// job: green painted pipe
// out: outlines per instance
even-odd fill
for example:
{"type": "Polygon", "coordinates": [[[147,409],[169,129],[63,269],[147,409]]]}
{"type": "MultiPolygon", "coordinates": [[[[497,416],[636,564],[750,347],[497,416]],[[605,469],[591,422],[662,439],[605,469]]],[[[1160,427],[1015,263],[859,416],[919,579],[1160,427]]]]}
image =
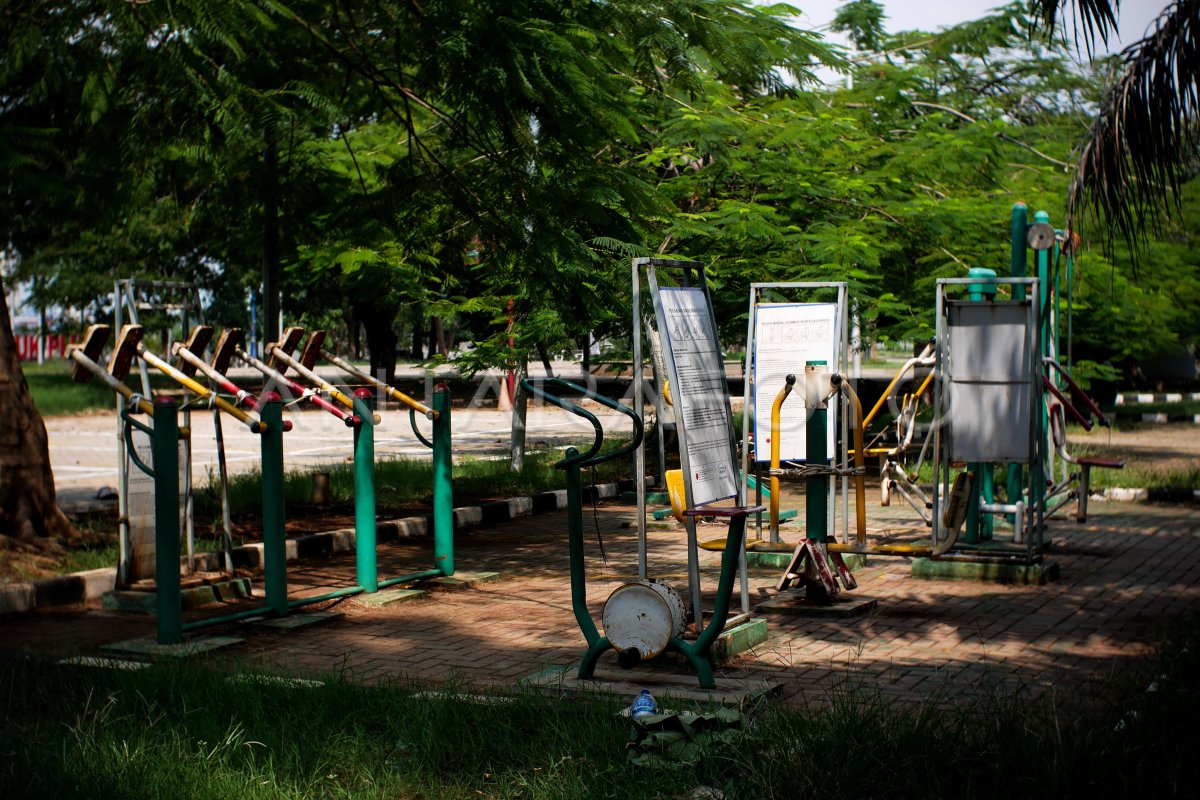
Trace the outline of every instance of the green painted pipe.
{"type": "Polygon", "coordinates": [[[377,586],[381,589],[390,587],[395,585],[432,578],[440,577],[444,574],[441,569],[436,568],[387,579],[379,582],[377,586]]]}
{"type": "MultiPolygon", "coordinates": [[[[1027,260],[1028,208],[1023,202],[1013,205],[1011,223],[1011,276],[1021,278],[1027,276],[1027,260]]],[[[1007,471],[1006,500],[1010,505],[1022,499],[1024,479],[1022,464],[1010,464],[1007,471]]],[[[1014,300],[1022,301],[1026,299],[1026,286],[1016,285],[1012,288],[1014,300]]],[[[1012,523],[1015,519],[1013,515],[1007,515],[1007,519],[1012,523]]]]}
{"type": "Polygon", "coordinates": [[[179,435],[176,403],[171,397],[158,397],[154,403],[154,422],[152,442],[156,544],[156,586],[157,640],[159,644],[176,644],[182,642],[179,514],[180,514],[178,445],[179,435]]]}
{"type": "Polygon", "coordinates": [[[564,460],[566,476],[568,540],[568,550],[572,605],[574,616],[591,649],[601,638],[587,607],[585,566],[583,548],[582,478],[579,463],[571,461],[579,456],[579,451],[573,447],[566,449],[564,460]]]}
{"type": "Polygon", "coordinates": [[[265,589],[267,605],[277,616],[286,617],[288,608],[287,594],[284,486],[282,405],[279,396],[272,392],[263,397],[259,411],[260,421],[266,428],[261,437],[261,456],[263,519],[263,561],[265,589]]]}
{"type": "Polygon", "coordinates": [[[294,600],[287,603],[287,608],[296,608],[315,603],[330,600],[348,597],[364,593],[364,589],[359,586],[355,586],[333,591],[315,596],[306,597],[294,600]]]}
{"type": "Polygon", "coordinates": [[[211,617],[183,624],[182,630],[186,632],[213,626],[261,616],[275,616],[275,609],[269,606],[261,606],[253,609],[249,609],[217,617],[211,617]]]}
{"type": "MultiPolygon", "coordinates": [[[[1011,221],[1011,277],[1022,278],[1027,275],[1027,253],[1028,213],[1027,206],[1023,203],[1018,203],[1013,206],[1011,221]]],[[[1025,285],[1015,285],[1013,289],[1013,300],[1024,300],[1026,295],[1025,285]]]]}
{"type": "Polygon", "coordinates": [[[451,394],[448,386],[441,384],[434,389],[433,408],[437,416],[434,420],[432,433],[433,497],[434,566],[445,576],[454,575],[454,546],[453,493],[452,485],[453,473],[452,459],[451,394]]]}
{"type": "MultiPolygon", "coordinates": [[[[806,479],[806,536],[812,541],[825,543],[828,539],[828,505],[829,475],[809,475],[806,479]]],[[[806,464],[825,466],[828,460],[827,441],[828,408],[824,402],[820,402],[815,408],[810,409],[806,425],[806,464]]],[[[806,361],[806,367],[827,366],[827,362],[823,360],[806,361]]]]}
{"type": "Polygon", "coordinates": [[[360,417],[361,423],[354,428],[354,481],[355,503],[356,567],[357,584],[365,593],[375,593],[379,588],[377,572],[376,549],[376,496],[374,474],[374,426],[372,412],[366,401],[373,393],[364,387],[355,390],[353,401],[355,414],[360,417]]]}

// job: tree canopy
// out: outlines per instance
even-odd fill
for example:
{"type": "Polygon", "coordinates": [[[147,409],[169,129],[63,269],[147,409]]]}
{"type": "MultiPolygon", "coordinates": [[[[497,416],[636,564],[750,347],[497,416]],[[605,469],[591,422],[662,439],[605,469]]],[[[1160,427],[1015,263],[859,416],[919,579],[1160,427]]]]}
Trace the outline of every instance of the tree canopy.
{"type": "MultiPolygon", "coordinates": [[[[931,331],[932,281],[979,265],[1006,271],[1008,209],[1019,200],[1067,221],[1069,188],[1095,173],[1095,158],[1076,169],[1077,147],[1110,97],[1107,78],[1130,57],[1078,66],[1069,37],[1030,37],[1038,26],[1062,30],[1059,3],[1014,4],[947,31],[889,31],[878,3],[856,0],[842,7],[835,23],[855,44],[847,53],[792,25],[795,8],[711,0],[538,2],[534,0],[390,0],[365,6],[310,0],[180,0],[174,3],[77,0],[53,5],[15,0],[6,8],[0,74],[0,212],[5,240],[44,301],[104,311],[113,278],[131,275],[193,279],[209,289],[214,322],[245,325],[245,292],[263,286],[268,333],[281,302],[288,318],[364,330],[374,367],[391,368],[405,336],[421,345],[428,331],[453,325],[476,344],[464,368],[515,363],[533,351],[574,347],[589,335],[627,336],[628,256],[660,253],[709,260],[732,342],[742,336],[745,288],[754,279],[850,281],[869,339],[918,339],[931,331]],[[832,87],[813,84],[813,71],[822,65],[840,69],[847,79],[832,87]]],[[[1167,281],[1180,299],[1195,298],[1191,171],[1138,175],[1138,187],[1162,180],[1175,186],[1178,209],[1154,238],[1138,276],[1126,245],[1082,258],[1078,333],[1099,357],[1138,355],[1197,339],[1197,320],[1161,292],[1167,281]],[[1111,314],[1115,302],[1128,322],[1156,332],[1136,342],[1088,319],[1111,314]]],[[[1103,36],[1113,25],[1108,3],[1081,4],[1083,30],[1103,36]]],[[[1125,211],[1136,224],[1157,199],[1134,191],[1125,211]]],[[[437,336],[423,356],[446,349],[437,336]]],[[[1193,94],[1176,103],[1186,118],[1193,94]]]]}

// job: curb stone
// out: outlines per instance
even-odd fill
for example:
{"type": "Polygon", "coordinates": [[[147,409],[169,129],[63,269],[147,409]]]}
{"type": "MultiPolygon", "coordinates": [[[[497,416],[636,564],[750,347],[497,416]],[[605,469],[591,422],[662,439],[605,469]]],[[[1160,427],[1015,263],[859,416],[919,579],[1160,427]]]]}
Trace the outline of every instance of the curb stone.
{"type": "MultiPolygon", "coordinates": [[[[31,611],[37,608],[83,603],[101,598],[103,594],[116,589],[116,567],[109,567],[27,582],[0,584],[0,616],[31,611]]],[[[455,533],[484,524],[504,522],[537,513],[553,512],[567,508],[567,490],[554,490],[533,495],[456,508],[453,512],[455,533]]],[[[289,538],[286,543],[287,561],[305,558],[321,558],[355,549],[356,536],[353,527],[289,538]]],[[[378,521],[376,527],[377,542],[424,538],[432,528],[432,515],[421,515],[394,520],[378,521]]],[[[584,487],[583,503],[615,497],[635,486],[633,479],[584,487]]],[[[257,543],[232,548],[234,567],[251,568],[261,566],[263,559],[263,544],[257,543]]],[[[196,570],[202,572],[222,571],[223,552],[195,554],[196,570]]]]}

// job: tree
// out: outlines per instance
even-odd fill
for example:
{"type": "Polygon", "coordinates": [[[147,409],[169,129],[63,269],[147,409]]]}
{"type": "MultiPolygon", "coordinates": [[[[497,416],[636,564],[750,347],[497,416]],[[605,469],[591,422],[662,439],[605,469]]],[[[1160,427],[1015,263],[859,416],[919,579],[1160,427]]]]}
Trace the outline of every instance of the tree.
{"type": "MultiPolygon", "coordinates": [[[[1081,224],[1090,216],[1101,240],[1109,246],[1117,234],[1129,243],[1145,242],[1148,231],[1160,228],[1166,210],[1181,211],[1181,186],[1196,173],[1196,126],[1200,118],[1200,0],[1175,0],[1156,21],[1154,31],[1127,48],[1120,57],[1120,71],[1106,93],[1079,152],[1076,173],[1069,192],[1069,217],[1081,224]]],[[[1088,52],[1117,29],[1118,0],[1076,0],[1075,37],[1081,32],[1088,52]]],[[[1061,18],[1067,0],[1039,0],[1042,22],[1051,36],[1062,27],[1061,18]]]]}
{"type": "Polygon", "coordinates": [[[77,535],[71,523],[57,506],[54,481],[50,466],[48,443],[45,427],[35,408],[20,366],[5,293],[0,286],[0,551],[11,546],[42,549],[57,541],[64,541],[77,535]]]}

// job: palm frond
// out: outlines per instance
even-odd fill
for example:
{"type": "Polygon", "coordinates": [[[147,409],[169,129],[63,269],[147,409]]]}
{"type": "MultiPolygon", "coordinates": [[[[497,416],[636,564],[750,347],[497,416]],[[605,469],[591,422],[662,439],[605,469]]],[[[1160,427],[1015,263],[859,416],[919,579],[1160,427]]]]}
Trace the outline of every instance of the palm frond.
{"type": "Polygon", "coordinates": [[[1200,108],[1200,0],[1176,0],[1156,21],[1154,31],[1122,52],[1123,71],[1107,93],[1082,147],[1068,198],[1068,224],[1089,215],[1097,224],[1102,242],[1107,246],[1118,236],[1135,246],[1146,238],[1147,231],[1157,229],[1163,211],[1179,203],[1179,188],[1192,175],[1192,154],[1200,108]]]}
{"type": "Polygon", "coordinates": [[[1034,5],[1037,13],[1033,21],[1035,27],[1043,25],[1047,35],[1054,35],[1058,29],[1065,28],[1062,17],[1071,9],[1072,30],[1077,45],[1081,34],[1088,53],[1095,53],[1097,40],[1106,44],[1109,34],[1116,31],[1120,0],[1035,0],[1034,5]]]}

